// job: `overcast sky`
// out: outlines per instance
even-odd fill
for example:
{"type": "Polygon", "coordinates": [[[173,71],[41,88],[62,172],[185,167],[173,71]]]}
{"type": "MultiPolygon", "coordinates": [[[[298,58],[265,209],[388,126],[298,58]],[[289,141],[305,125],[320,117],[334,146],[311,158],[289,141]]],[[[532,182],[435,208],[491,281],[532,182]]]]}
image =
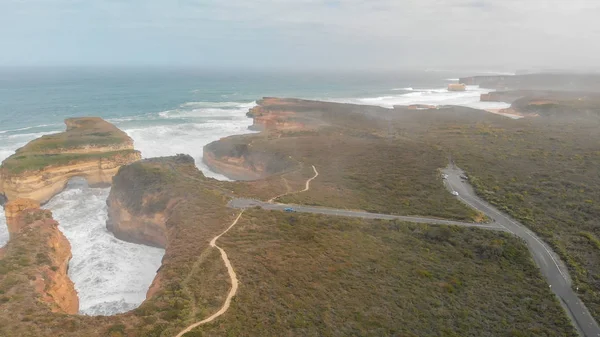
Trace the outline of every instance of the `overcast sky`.
{"type": "Polygon", "coordinates": [[[0,0],[0,65],[185,65],[222,67],[375,68],[489,66],[513,68],[537,66],[546,67],[598,67],[600,53],[600,1],[594,0],[30,0],[0,0]]]}

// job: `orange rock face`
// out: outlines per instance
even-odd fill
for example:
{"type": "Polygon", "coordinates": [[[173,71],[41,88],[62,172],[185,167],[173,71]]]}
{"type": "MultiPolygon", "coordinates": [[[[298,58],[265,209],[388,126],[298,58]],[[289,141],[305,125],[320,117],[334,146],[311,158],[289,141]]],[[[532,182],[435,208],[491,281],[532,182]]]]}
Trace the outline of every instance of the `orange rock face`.
{"type": "Polygon", "coordinates": [[[460,83],[458,84],[449,84],[448,86],[448,90],[451,91],[465,91],[466,89],[466,85],[464,84],[460,83]]]}
{"type": "Polygon", "coordinates": [[[65,132],[44,136],[34,140],[17,150],[15,154],[4,160],[0,166],[0,193],[8,200],[20,198],[34,199],[43,204],[62,191],[66,186],[69,180],[74,177],[82,177],[86,179],[90,186],[97,186],[110,185],[113,176],[117,173],[120,166],[140,160],[141,156],[140,152],[134,150],[132,139],[113,125],[99,118],[90,117],[88,118],[75,118],[64,120],[67,127],[65,132]],[[44,161],[45,165],[31,165],[36,161],[30,158],[37,158],[44,161]]]}
{"type": "Polygon", "coordinates": [[[25,220],[23,218],[23,212],[26,210],[34,210],[39,209],[40,205],[37,201],[30,199],[21,198],[8,202],[5,206],[5,213],[7,221],[7,225],[9,233],[11,237],[20,231],[23,227],[27,225],[25,220]]]}
{"type": "Polygon", "coordinates": [[[38,201],[27,199],[18,199],[6,203],[7,222],[12,240],[27,240],[31,238],[35,238],[35,258],[36,263],[31,267],[34,277],[30,278],[30,283],[38,294],[41,301],[47,304],[53,312],[72,314],[77,314],[79,309],[79,299],[73,283],[68,276],[68,265],[71,258],[71,247],[67,239],[58,228],[58,223],[53,219],[50,211],[39,209],[38,201]]]}
{"type": "Polygon", "coordinates": [[[249,180],[256,180],[261,178],[265,175],[264,164],[262,167],[254,165],[249,165],[244,157],[221,157],[217,159],[214,153],[205,150],[203,158],[203,162],[214,172],[219,172],[231,179],[244,181],[249,180]]]}
{"type": "MultiPolygon", "coordinates": [[[[113,233],[118,238],[125,241],[162,248],[166,248],[168,240],[167,237],[166,221],[167,215],[175,201],[168,203],[166,208],[155,212],[145,213],[136,212],[127,208],[121,200],[115,194],[111,193],[107,201],[108,211],[107,229],[113,233]]],[[[154,196],[147,196],[145,202],[154,196]]]]}
{"type": "Polygon", "coordinates": [[[306,125],[298,121],[294,121],[295,113],[290,111],[278,111],[276,112],[270,111],[262,106],[258,106],[250,110],[250,113],[253,117],[253,124],[250,129],[257,131],[270,130],[299,130],[306,129],[306,125]]]}

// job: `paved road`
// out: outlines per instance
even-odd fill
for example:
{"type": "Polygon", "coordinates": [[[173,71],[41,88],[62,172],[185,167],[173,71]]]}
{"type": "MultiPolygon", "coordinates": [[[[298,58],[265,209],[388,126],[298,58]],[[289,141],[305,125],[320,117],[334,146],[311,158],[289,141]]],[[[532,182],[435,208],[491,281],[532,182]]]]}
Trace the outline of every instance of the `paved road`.
{"type": "Polygon", "coordinates": [[[264,202],[252,199],[234,199],[229,202],[230,207],[242,209],[254,207],[258,206],[264,209],[284,211],[285,208],[292,207],[296,212],[305,213],[312,213],[339,216],[354,217],[370,219],[398,220],[410,222],[447,225],[451,225],[482,228],[503,231],[507,231],[503,227],[493,223],[485,224],[471,223],[452,221],[440,219],[418,217],[406,216],[398,216],[385,214],[371,213],[359,211],[355,211],[318,207],[272,203],[264,202]]]}
{"type": "Polygon", "coordinates": [[[579,299],[572,288],[568,270],[564,264],[551,248],[540,239],[531,231],[524,226],[508,216],[502,213],[494,207],[476,196],[475,192],[467,181],[460,178],[464,173],[458,168],[450,166],[443,171],[448,175],[445,184],[448,189],[459,193],[459,199],[470,206],[483,212],[492,219],[493,223],[503,227],[508,231],[525,240],[535,262],[542,272],[551,288],[569,315],[573,323],[581,335],[587,337],[600,336],[600,328],[585,306],[579,299]]]}

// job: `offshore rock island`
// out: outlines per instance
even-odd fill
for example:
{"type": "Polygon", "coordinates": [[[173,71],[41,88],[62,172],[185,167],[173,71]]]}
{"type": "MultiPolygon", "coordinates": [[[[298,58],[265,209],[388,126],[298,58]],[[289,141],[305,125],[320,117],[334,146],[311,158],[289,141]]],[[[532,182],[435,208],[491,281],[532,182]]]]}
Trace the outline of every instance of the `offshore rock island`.
{"type": "Polygon", "coordinates": [[[485,77],[460,81],[469,85],[485,81],[506,90],[481,96],[482,101],[504,101],[525,118],[514,120],[467,107],[418,105],[387,108],[286,98],[266,97],[247,113],[257,133],[223,138],[205,146],[203,160],[213,171],[239,181],[218,181],[204,176],[188,154],[141,160],[128,135],[98,118],[67,120],[67,132],[34,140],[5,161],[0,169],[3,192],[9,200],[5,207],[11,238],[0,254],[0,335],[31,336],[121,336],[320,335],[422,336],[443,334],[465,336],[525,335],[576,336],[575,323],[585,320],[592,328],[600,310],[594,276],[600,271],[597,228],[599,180],[595,170],[600,164],[597,141],[600,123],[596,95],[591,92],[560,90],[560,83],[537,85],[543,81],[485,77]],[[118,239],[165,249],[164,259],[142,305],[126,314],[93,317],[77,315],[77,295],[66,273],[71,251],[50,213],[38,207],[63,189],[70,177],[85,177],[92,184],[111,184],[106,227],[118,239]],[[583,309],[575,321],[568,312],[574,304],[583,309]],[[527,239],[538,242],[545,251],[536,251],[527,239]],[[231,205],[240,200],[249,204],[239,209],[231,205]],[[555,262],[557,273],[547,272],[555,262]],[[483,206],[472,208],[464,200],[483,206]],[[326,212],[309,212],[309,207],[326,212]]]}
{"type": "Polygon", "coordinates": [[[18,149],[15,154],[3,161],[0,167],[0,193],[7,199],[27,198],[35,200],[43,204],[64,189],[70,178],[75,177],[84,177],[91,186],[110,186],[112,178],[116,173],[120,166],[139,160],[141,156],[139,151],[134,150],[132,138],[111,124],[99,118],[91,117],[88,118],[75,118],[64,120],[67,127],[66,132],[43,136],[18,149]]]}

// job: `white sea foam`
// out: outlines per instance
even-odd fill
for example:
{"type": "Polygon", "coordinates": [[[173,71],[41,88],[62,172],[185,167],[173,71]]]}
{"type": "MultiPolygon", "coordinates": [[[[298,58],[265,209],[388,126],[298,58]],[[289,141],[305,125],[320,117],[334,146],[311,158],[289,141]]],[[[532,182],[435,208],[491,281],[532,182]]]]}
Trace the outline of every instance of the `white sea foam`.
{"type": "Polygon", "coordinates": [[[236,134],[250,133],[248,127],[253,121],[245,116],[249,108],[255,106],[256,102],[246,103],[240,103],[228,102],[222,103],[220,107],[197,108],[198,104],[208,104],[204,102],[191,102],[182,105],[192,109],[179,109],[161,112],[160,116],[166,119],[172,119],[176,118],[189,120],[189,123],[181,124],[169,124],[137,128],[124,129],[133,138],[136,149],[140,150],[144,158],[167,156],[183,153],[191,155],[195,159],[197,167],[207,176],[227,181],[227,178],[211,171],[202,163],[203,146],[224,137],[236,134]],[[230,110],[222,107],[226,105],[230,105],[230,110]]]}
{"type": "Polygon", "coordinates": [[[205,107],[212,108],[218,107],[225,108],[250,108],[254,106],[255,102],[242,103],[238,102],[187,102],[180,105],[180,107],[185,108],[201,108],[205,107]]]}
{"type": "Polygon", "coordinates": [[[0,248],[4,246],[5,246],[9,239],[8,229],[7,227],[4,209],[3,207],[0,207],[0,248]]]}
{"type": "Polygon", "coordinates": [[[21,128],[15,129],[6,130],[2,130],[1,129],[0,134],[3,134],[13,132],[23,131],[32,129],[48,127],[52,126],[52,127],[56,126],[60,126],[60,124],[43,124],[35,126],[21,128]]]}
{"type": "Polygon", "coordinates": [[[43,207],[51,210],[55,219],[60,223],[59,227],[71,244],[73,257],[69,265],[69,275],[74,283],[80,299],[80,313],[91,315],[109,315],[128,311],[138,306],[145,300],[145,295],[160,265],[165,250],[131,243],[116,239],[106,228],[107,210],[106,201],[110,189],[90,189],[84,179],[76,178],[69,182],[67,189],[52,199],[43,207]]]}
{"type": "Polygon", "coordinates": [[[477,86],[467,86],[467,90],[462,92],[453,92],[446,89],[439,88],[427,89],[418,89],[413,92],[399,95],[364,98],[338,99],[334,99],[333,101],[348,103],[375,105],[390,108],[396,105],[425,104],[430,105],[454,105],[465,106],[480,109],[502,109],[510,107],[510,104],[499,102],[480,102],[480,94],[489,92],[491,90],[482,89],[477,86]]]}
{"type": "Polygon", "coordinates": [[[106,119],[109,122],[115,124],[115,123],[126,122],[136,121],[153,120],[158,118],[154,115],[148,114],[145,115],[131,116],[125,117],[121,117],[106,119]]]}
{"type": "Polygon", "coordinates": [[[397,88],[391,89],[394,91],[412,91],[415,89],[411,87],[407,87],[405,88],[397,88]]]}
{"type": "Polygon", "coordinates": [[[32,140],[48,134],[54,133],[57,131],[53,131],[51,132],[47,132],[31,133],[7,135],[5,137],[10,140],[14,140],[24,142],[24,144],[23,145],[32,140]]]}
{"type": "MultiPolygon", "coordinates": [[[[6,223],[5,213],[3,207],[0,207],[0,248],[6,245],[8,241],[9,237],[8,230],[6,223]]],[[[14,153],[14,149],[18,147],[17,146],[7,142],[5,137],[0,136],[0,152],[0,162],[14,153]]]]}
{"type": "MultiPolygon", "coordinates": [[[[125,242],[117,239],[104,228],[107,216],[106,203],[109,189],[90,189],[81,178],[70,181],[67,189],[55,197],[44,207],[52,210],[61,230],[71,243],[73,257],[69,266],[69,274],[80,296],[80,312],[89,315],[110,315],[128,311],[141,304],[161,262],[165,250],[125,242]]],[[[189,102],[176,109],[157,114],[115,118],[109,120],[122,128],[135,140],[135,147],[140,150],[145,158],[186,153],[194,156],[197,166],[208,176],[226,181],[225,177],[212,172],[202,163],[203,146],[222,137],[250,132],[247,128],[253,121],[244,115],[255,103],[224,102],[215,104],[208,102],[189,102]],[[153,120],[152,125],[144,126],[143,120],[153,120]],[[182,119],[177,124],[173,124],[173,119],[182,119]],[[140,125],[134,126],[138,120],[140,125]]],[[[16,148],[24,145],[29,141],[46,133],[11,134],[0,134],[0,160],[10,156],[16,148]]],[[[9,240],[3,209],[0,213],[0,248],[9,240]]]]}

